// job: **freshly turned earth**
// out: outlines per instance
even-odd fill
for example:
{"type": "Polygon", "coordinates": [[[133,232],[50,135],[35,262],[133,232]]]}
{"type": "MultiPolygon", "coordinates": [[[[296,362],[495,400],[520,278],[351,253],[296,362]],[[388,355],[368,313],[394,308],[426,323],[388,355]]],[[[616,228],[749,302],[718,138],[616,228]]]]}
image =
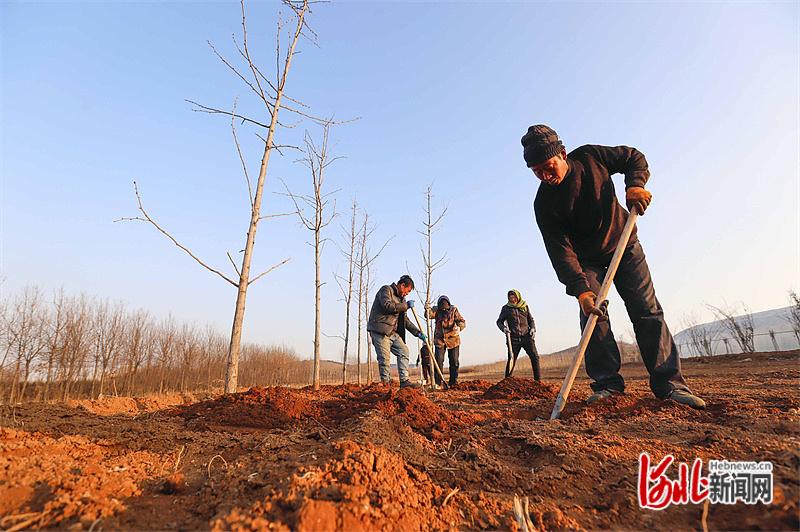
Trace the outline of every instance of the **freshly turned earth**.
{"type": "MultiPolygon", "coordinates": [[[[800,526],[800,362],[797,351],[714,357],[683,362],[691,389],[706,399],[709,408],[699,412],[651,396],[642,366],[626,365],[627,393],[588,407],[581,402],[590,394],[586,379],[578,380],[560,421],[548,421],[563,373],[546,371],[543,384],[524,378],[469,380],[449,391],[429,393],[382,386],[323,386],[319,393],[307,388],[256,388],[199,402],[189,395],[152,398],[116,398],[60,404],[32,404],[0,407],[0,528],[187,529],[368,530],[517,529],[511,506],[515,494],[529,497],[532,523],[540,529],[701,529],[702,505],[674,506],[660,512],[639,510],[636,495],[638,455],[645,450],[657,461],[669,452],[682,462],[713,459],[771,461],[774,465],[774,502],[770,505],[708,505],[707,525],[711,530],[748,529],[798,530],[800,526]]],[[[530,368],[522,358],[516,372],[521,375],[530,368]]]]}

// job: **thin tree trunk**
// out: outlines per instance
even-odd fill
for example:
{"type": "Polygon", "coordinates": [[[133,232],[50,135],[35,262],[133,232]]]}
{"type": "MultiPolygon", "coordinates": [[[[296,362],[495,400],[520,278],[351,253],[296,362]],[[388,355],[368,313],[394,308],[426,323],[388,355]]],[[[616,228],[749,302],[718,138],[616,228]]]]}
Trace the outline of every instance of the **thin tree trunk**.
{"type": "MultiPolygon", "coordinates": [[[[320,302],[321,298],[320,294],[321,284],[320,259],[321,257],[319,231],[315,231],[315,323],[314,346],[313,380],[313,390],[319,390],[320,385],[319,381],[320,375],[320,335],[321,331],[320,316],[320,302]]],[[[322,216],[319,208],[317,217],[322,216]]]]}
{"type": "Polygon", "coordinates": [[[95,393],[96,382],[98,367],[98,361],[99,360],[95,359],[93,367],[93,372],[91,381],[90,398],[93,399],[95,398],[94,391],[95,393]]]}
{"type": "MultiPolygon", "coordinates": [[[[357,209],[357,203],[354,197],[352,204],[351,215],[351,221],[349,231],[346,235],[349,241],[349,253],[345,253],[348,263],[348,269],[347,288],[344,296],[346,307],[345,329],[344,342],[343,365],[343,384],[346,384],[347,370],[347,362],[350,333],[350,320],[353,291],[354,272],[356,257],[356,240],[358,235],[356,231],[357,209]]],[[[357,363],[357,381],[359,385],[361,384],[360,373],[360,350],[358,350],[357,363]]]]}
{"type": "Polygon", "coordinates": [[[101,370],[99,385],[99,391],[98,396],[102,396],[104,391],[105,379],[107,371],[106,367],[104,366],[101,370]]]}
{"type": "Polygon", "coordinates": [[[23,401],[25,400],[25,394],[27,389],[29,376],[30,372],[30,363],[26,359],[24,374],[23,382],[20,394],[20,400],[23,401]]]}
{"type": "MultiPolygon", "coordinates": [[[[430,324],[427,314],[427,310],[430,306],[432,270],[432,227],[431,223],[430,190],[429,188],[427,198],[428,212],[427,235],[427,251],[428,255],[426,273],[426,298],[423,312],[424,316],[426,333],[427,338],[432,338],[430,324]]],[[[433,358],[436,353],[429,352],[429,374],[432,379],[434,375],[433,358]]],[[[433,382],[435,383],[435,378],[433,382]]]]}
{"type": "Polygon", "coordinates": [[[278,117],[287,77],[291,64],[295,48],[303,27],[307,6],[305,4],[298,16],[298,23],[284,63],[283,75],[277,88],[273,111],[260,168],[253,205],[251,211],[251,218],[240,272],[235,310],[226,367],[224,393],[232,393],[236,392],[238,381],[238,366],[241,349],[241,339],[245,309],[247,291],[249,284],[251,262],[255,238],[260,216],[263,192],[267,169],[272,149],[275,130],[278,123],[278,117]]]}
{"type": "MultiPolygon", "coordinates": [[[[373,382],[373,368],[371,352],[371,342],[369,332],[366,333],[367,355],[367,383],[370,384],[373,382]]],[[[364,290],[364,317],[368,320],[369,291],[370,275],[369,265],[367,266],[364,290]]]]}
{"type": "Polygon", "coordinates": [[[14,401],[16,392],[19,379],[20,364],[20,360],[21,359],[17,358],[11,387],[8,401],[11,405],[14,401]]]}
{"type": "Polygon", "coordinates": [[[45,385],[43,395],[43,399],[45,402],[49,400],[49,394],[51,383],[52,375],[51,377],[52,369],[52,360],[49,358],[47,367],[45,385]]]}
{"type": "Polygon", "coordinates": [[[348,301],[346,312],[346,321],[347,327],[345,331],[344,345],[343,360],[343,369],[342,373],[343,385],[347,383],[347,361],[349,338],[349,330],[350,308],[349,302],[348,301]]]}

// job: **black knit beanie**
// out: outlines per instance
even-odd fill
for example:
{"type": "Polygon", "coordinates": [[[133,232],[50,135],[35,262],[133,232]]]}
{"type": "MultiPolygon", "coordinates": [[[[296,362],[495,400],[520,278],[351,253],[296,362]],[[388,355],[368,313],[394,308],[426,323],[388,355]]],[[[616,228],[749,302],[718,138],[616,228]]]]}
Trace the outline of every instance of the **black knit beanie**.
{"type": "Polygon", "coordinates": [[[528,168],[544,162],[550,158],[560,153],[565,147],[554,130],[546,125],[534,125],[529,127],[527,133],[522,137],[521,142],[524,149],[524,158],[528,168]]]}

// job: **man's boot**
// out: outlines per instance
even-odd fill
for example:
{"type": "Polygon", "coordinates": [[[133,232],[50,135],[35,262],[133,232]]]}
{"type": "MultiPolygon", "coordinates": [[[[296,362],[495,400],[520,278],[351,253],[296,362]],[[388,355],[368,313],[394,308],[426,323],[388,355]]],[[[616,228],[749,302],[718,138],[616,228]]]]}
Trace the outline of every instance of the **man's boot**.
{"type": "Polygon", "coordinates": [[[687,390],[681,389],[675,389],[669,394],[668,398],[674,401],[700,410],[705,409],[706,404],[704,400],[696,396],[687,390]]]}
{"type": "Polygon", "coordinates": [[[400,387],[401,389],[406,388],[413,388],[417,389],[422,388],[420,384],[409,379],[408,380],[402,381],[400,383],[400,387]]]}
{"type": "Polygon", "coordinates": [[[605,389],[603,389],[595,392],[586,399],[586,404],[591,404],[600,401],[606,400],[612,396],[612,391],[605,389]]]}

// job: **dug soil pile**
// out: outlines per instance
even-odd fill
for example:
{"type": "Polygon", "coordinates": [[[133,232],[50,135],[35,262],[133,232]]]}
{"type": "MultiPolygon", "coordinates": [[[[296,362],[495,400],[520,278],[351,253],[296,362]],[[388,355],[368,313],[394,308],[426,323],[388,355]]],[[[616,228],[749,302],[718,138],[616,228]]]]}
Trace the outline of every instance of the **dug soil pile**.
{"type": "Polygon", "coordinates": [[[179,398],[157,411],[141,400],[105,399],[75,406],[36,404],[0,407],[0,528],[17,530],[39,528],[79,529],[352,530],[517,530],[512,507],[514,494],[530,497],[530,520],[540,530],[651,529],[751,529],[796,530],[800,527],[800,414],[800,374],[797,351],[686,361],[684,368],[691,387],[709,402],[704,412],[652,398],[642,366],[626,366],[627,393],[591,406],[581,402],[591,393],[585,380],[577,381],[561,420],[548,420],[563,374],[546,371],[544,383],[514,377],[497,382],[462,383],[451,391],[430,393],[384,386],[324,386],[320,389],[258,388],[187,405],[179,398]],[[682,504],[659,512],[640,509],[637,502],[638,456],[645,451],[657,460],[670,453],[678,463],[712,459],[772,461],[775,491],[772,504],[708,505],[682,504]]]}
{"type": "Polygon", "coordinates": [[[453,528],[461,519],[455,503],[443,506],[445,499],[452,500],[442,487],[432,481],[428,475],[409,465],[402,456],[381,447],[345,440],[334,443],[334,457],[322,466],[301,469],[264,501],[259,501],[243,511],[235,510],[214,523],[215,530],[226,530],[240,528],[302,530],[316,531],[337,530],[377,530],[389,523],[396,523],[404,530],[416,531],[453,528]]]}
{"type": "Polygon", "coordinates": [[[540,382],[528,379],[511,377],[507,377],[489,388],[482,395],[482,399],[503,399],[508,400],[512,399],[525,400],[544,400],[554,402],[559,392],[559,387],[555,384],[540,382]]]}
{"type": "Polygon", "coordinates": [[[475,380],[467,380],[459,382],[453,387],[454,390],[463,391],[478,391],[483,392],[492,387],[493,383],[486,380],[477,379],[475,380]]]}
{"type": "Polygon", "coordinates": [[[430,437],[440,438],[445,434],[473,425],[492,416],[488,414],[478,414],[448,410],[433,402],[419,389],[401,389],[380,384],[374,384],[366,387],[346,386],[324,386],[317,392],[310,388],[298,390],[281,387],[262,388],[256,387],[242,393],[231,394],[215,399],[191,405],[177,411],[184,418],[210,426],[248,427],[266,429],[318,426],[327,429],[348,420],[357,418],[367,412],[374,411],[387,418],[397,417],[414,430],[430,437]]]}

